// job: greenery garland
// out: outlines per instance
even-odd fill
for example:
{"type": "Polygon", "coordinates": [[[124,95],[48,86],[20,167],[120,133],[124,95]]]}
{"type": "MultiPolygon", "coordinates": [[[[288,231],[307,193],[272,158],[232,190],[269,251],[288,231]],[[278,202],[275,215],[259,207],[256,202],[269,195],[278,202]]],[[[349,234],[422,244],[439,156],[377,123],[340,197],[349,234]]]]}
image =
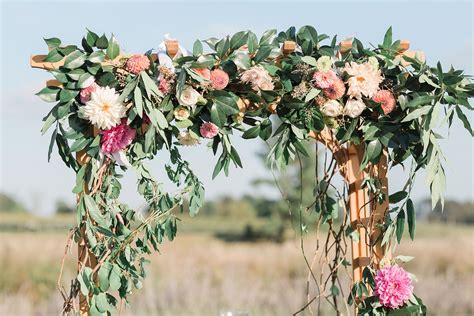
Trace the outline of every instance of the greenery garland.
{"type": "MultiPolygon", "coordinates": [[[[312,26],[303,26],[297,31],[293,26],[284,32],[266,31],[259,39],[252,31],[243,31],[221,39],[212,38],[194,43],[192,54],[178,56],[168,65],[160,64],[150,51],[142,55],[123,55],[114,36],[109,38],[87,31],[81,46],[63,45],[58,38],[45,39],[50,50],[45,62],[64,61],[64,65],[49,71],[60,83],[61,87],[47,86],[37,94],[45,101],[56,103],[44,119],[43,134],[53,128],[48,160],[55,143],[62,160],[78,174],[73,193],[79,194],[77,224],[72,233],[77,242],[84,234],[86,247],[99,262],[94,271],[83,262],[69,292],[62,291],[65,301],[63,313],[75,310],[74,301],[79,291],[88,299],[91,315],[110,314],[117,308],[118,298],[126,300],[133,288],[140,289],[145,275],[146,256],[157,250],[165,238],[171,241],[176,237],[178,219],[176,210],[188,203],[191,216],[197,214],[204,201],[204,187],[180,155],[179,148],[209,139],[213,153],[219,155],[212,177],[223,171],[227,176],[231,164],[242,168],[242,162],[231,138],[234,131],[241,132],[244,139],[260,138],[273,144],[267,160],[274,166],[283,168],[300,155],[309,155],[303,143],[314,133],[330,130],[339,143],[365,144],[361,170],[378,163],[386,147],[390,166],[412,164],[405,189],[389,196],[390,206],[382,226],[383,244],[389,245],[394,238],[400,242],[407,221],[409,235],[413,240],[415,232],[415,212],[409,195],[417,170],[427,169],[427,183],[431,190],[433,206],[442,201],[445,184],[444,159],[438,140],[442,137],[434,130],[443,125],[450,126],[456,115],[472,136],[472,127],[463,111],[472,109],[468,100],[474,93],[474,83],[460,70],[443,70],[439,62],[436,67],[429,67],[419,54],[411,57],[401,54],[400,41],[393,41],[391,27],[386,33],[382,44],[368,49],[358,39],[353,39],[351,48],[342,52],[337,40],[318,33],[312,26]],[[119,201],[121,172],[131,168],[136,172],[139,192],[148,203],[148,212],[143,215],[119,201]],[[143,162],[153,158],[159,151],[169,153],[169,162],[165,167],[170,180],[180,188],[177,193],[166,193],[143,162]],[[281,55],[281,44],[286,41],[296,41],[297,51],[287,55],[281,55]],[[89,156],[81,166],[72,153],[89,156]],[[204,52],[203,43],[207,44],[211,52],[204,52]]],[[[359,314],[384,315],[395,311],[418,314],[426,312],[421,300],[414,296],[394,304],[383,300],[383,278],[391,273],[370,265],[364,272],[364,282],[355,283],[346,301],[359,304],[359,314]]],[[[318,195],[309,209],[321,215],[322,223],[329,226],[341,248],[345,237],[357,239],[346,219],[341,223],[337,234],[333,227],[341,200],[347,204],[343,196],[328,188],[331,179],[326,172],[317,189],[318,195]]],[[[337,284],[337,266],[348,266],[346,257],[338,253],[326,299],[334,297],[334,307],[338,310],[336,298],[340,293],[337,284]]],[[[363,183],[380,202],[385,199],[376,178],[367,178],[363,183]]],[[[398,267],[392,263],[386,263],[387,268],[398,267]]]]}

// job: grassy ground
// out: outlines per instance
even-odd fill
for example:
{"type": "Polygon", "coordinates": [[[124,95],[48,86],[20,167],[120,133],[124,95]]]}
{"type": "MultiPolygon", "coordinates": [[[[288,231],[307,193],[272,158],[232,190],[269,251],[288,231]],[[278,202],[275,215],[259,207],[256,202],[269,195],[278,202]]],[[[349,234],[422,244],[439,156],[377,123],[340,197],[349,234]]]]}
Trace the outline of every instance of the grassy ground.
{"type": "MultiPolygon", "coordinates": [[[[220,309],[248,310],[252,315],[288,315],[297,310],[306,302],[306,270],[297,239],[290,239],[281,244],[263,242],[259,243],[227,243],[204,231],[206,219],[202,217],[193,224],[185,220],[182,232],[174,242],[163,245],[161,254],[153,255],[144,288],[132,295],[131,306],[125,310],[127,315],[217,315],[220,309]]],[[[65,217],[53,219],[55,230],[37,231],[42,226],[36,221],[28,218],[31,231],[17,232],[9,231],[0,233],[0,315],[59,315],[61,299],[55,288],[67,230],[63,228],[72,218],[65,217]]],[[[399,254],[415,256],[415,260],[407,264],[407,269],[416,274],[420,282],[416,284],[416,291],[430,308],[430,314],[443,315],[474,315],[474,272],[473,251],[474,231],[472,227],[419,224],[416,241],[405,240],[397,250],[399,254]]],[[[64,281],[73,276],[74,263],[71,257],[67,264],[64,281]]],[[[2,216],[0,227],[12,227],[13,217],[9,219],[2,216]]],[[[306,244],[309,254],[314,247],[314,237],[308,236],[306,244]]],[[[235,222],[221,223],[222,224],[235,229],[235,222]]],[[[208,227],[214,227],[212,223],[207,222],[208,227]]]]}

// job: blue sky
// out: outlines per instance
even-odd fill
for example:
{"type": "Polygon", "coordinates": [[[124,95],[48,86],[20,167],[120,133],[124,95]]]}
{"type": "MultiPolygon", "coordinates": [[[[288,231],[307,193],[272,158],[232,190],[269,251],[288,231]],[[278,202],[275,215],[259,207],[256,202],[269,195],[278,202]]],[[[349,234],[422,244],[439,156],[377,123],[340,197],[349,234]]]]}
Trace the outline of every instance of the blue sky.
{"type": "MultiPolygon", "coordinates": [[[[71,190],[74,183],[74,174],[63,165],[59,157],[54,155],[51,162],[47,164],[48,135],[40,136],[41,119],[48,111],[51,105],[43,102],[34,95],[50,77],[45,71],[29,68],[29,55],[45,53],[47,49],[42,37],[59,37],[67,44],[79,44],[86,28],[108,35],[113,32],[126,52],[142,52],[157,46],[168,32],[190,50],[196,38],[220,37],[242,30],[250,29],[258,34],[269,28],[285,30],[290,26],[314,25],[319,32],[344,37],[356,36],[365,43],[379,43],[389,25],[393,26],[394,37],[411,40],[412,49],[423,49],[431,65],[440,59],[445,68],[453,65],[473,75],[473,2],[423,2],[411,1],[387,2],[298,2],[294,1],[278,2],[206,2],[202,1],[184,2],[50,2],[2,2],[1,6],[1,70],[0,191],[5,191],[26,202],[27,206],[44,214],[52,211],[55,200],[62,199],[72,204],[74,200],[71,190]]],[[[253,153],[265,146],[255,141],[243,141],[237,135],[234,141],[242,156],[245,169],[233,169],[229,178],[220,176],[212,182],[211,175],[216,158],[203,146],[185,151],[185,155],[204,183],[210,198],[226,194],[237,196],[247,193],[277,196],[277,189],[256,190],[248,185],[257,176],[270,176],[253,153]]],[[[447,140],[442,142],[448,161],[447,172],[448,184],[447,197],[473,200],[473,141],[459,123],[455,123],[447,140]]],[[[123,198],[135,207],[143,203],[136,194],[133,171],[125,177],[123,198]]],[[[166,160],[166,153],[150,164],[158,179],[164,179],[163,164],[166,160]]],[[[415,186],[414,197],[419,199],[430,194],[421,175],[415,186]]],[[[399,188],[405,178],[398,168],[390,177],[391,189],[399,188]]]]}

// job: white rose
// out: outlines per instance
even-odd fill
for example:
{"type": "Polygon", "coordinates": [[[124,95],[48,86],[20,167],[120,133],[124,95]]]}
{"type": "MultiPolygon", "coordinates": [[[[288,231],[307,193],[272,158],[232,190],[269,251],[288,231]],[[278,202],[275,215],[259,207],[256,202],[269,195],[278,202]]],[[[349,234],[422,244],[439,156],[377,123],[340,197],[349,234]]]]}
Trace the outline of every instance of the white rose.
{"type": "Polygon", "coordinates": [[[321,107],[321,109],[322,113],[327,116],[330,117],[335,117],[341,114],[342,114],[342,105],[338,102],[335,100],[331,100],[327,102],[321,107]]]}
{"type": "Polygon", "coordinates": [[[184,106],[194,106],[199,101],[200,95],[197,91],[190,86],[185,86],[178,99],[179,103],[184,106]]]}
{"type": "Polygon", "coordinates": [[[356,99],[351,99],[346,102],[346,104],[344,108],[344,114],[352,118],[356,118],[357,117],[366,109],[366,105],[360,100],[356,99]]]}

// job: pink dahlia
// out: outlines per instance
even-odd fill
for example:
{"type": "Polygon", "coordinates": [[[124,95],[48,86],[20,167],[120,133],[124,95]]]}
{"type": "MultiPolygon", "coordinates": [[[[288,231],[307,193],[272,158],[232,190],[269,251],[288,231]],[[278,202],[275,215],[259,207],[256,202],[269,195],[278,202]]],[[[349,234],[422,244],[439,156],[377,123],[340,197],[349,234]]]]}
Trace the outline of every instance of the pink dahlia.
{"type": "Polygon", "coordinates": [[[379,297],[379,299],[382,305],[388,308],[394,309],[403,306],[410,298],[413,292],[413,287],[411,279],[408,273],[402,268],[396,265],[391,266],[386,266],[378,271],[375,277],[375,290],[374,294],[379,297]]]}
{"type": "Polygon", "coordinates": [[[169,93],[171,89],[171,85],[169,83],[166,79],[162,78],[159,82],[159,90],[165,95],[169,93]]]}
{"type": "Polygon", "coordinates": [[[229,78],[228,74],[224,71],[219,69],[215,69],[213,70],[212,70],[210,75],[210,79],[212,83],[212,88],[216,90],[221,90],[225,88],[228,84],[229,82],[229,78]]]}
{"type": "Polygon", "coordinates": [[[380,103],[383,110],[384,114],[388,114],[394,110],[396,106],[396,102],[394,97],[392,93],[388,90],[381,90],[377,91],[373,98],[373,101],[380,103]]]}
{"type": "Polygon", "coordinates": [[[95,92],[98,85],[94,82],[89,86],[85,88],[81,89],[80,94],[80,99],[81,103],[85,104],[86,102],[90,101],[92,91],[93,92],[95,92]]]}
{"type": "Polygon", "coordinates": [[[211,78],[211,71],[207,68],[193,68],[193,69],[198,75],[207,80],[210,80],[211,78]]]}
{"type": "Polygon", "coordinates": [[[219,132],[219,128],[214,124],[210,122],[206,122],[202,124],[200,128],[200,133],[202,137],[210,139],[214,138],[218,133],[219,132]]]}
{"type": "Polygon", "coordinates": [[[335,100],[340,98],[344,96],[346,89],[344,83],[341,79],[337,78],[328,88],[324,89],[323,90],[324,95],[329,99],[335,100]]]}
{"type": "Polygon", "coordinates": [[[136,75],[143,71],[148,69],[150,65],[150,61],[147,56],[143,55],[134,55],[128,59],[126,63],[126,70],[136,75]]]}
{"type": "Polygon", "coordinates": [[[128,126],[126,123],[126,118],[124,118],[120,124],[107,130],[101,131],[101,152],[108,154],[112,154],[124,149],[129,146],[135,137],[136,131],[128,126]]]}
{"type": "Polygon", "coordinates": [[[331,70],[327,70],[329,71],[318,71],[314,73],[313,78],[314,81],[316,86],[322,89],[325,89],[330,87],[338,78],[335,72],[331,70]]]}

